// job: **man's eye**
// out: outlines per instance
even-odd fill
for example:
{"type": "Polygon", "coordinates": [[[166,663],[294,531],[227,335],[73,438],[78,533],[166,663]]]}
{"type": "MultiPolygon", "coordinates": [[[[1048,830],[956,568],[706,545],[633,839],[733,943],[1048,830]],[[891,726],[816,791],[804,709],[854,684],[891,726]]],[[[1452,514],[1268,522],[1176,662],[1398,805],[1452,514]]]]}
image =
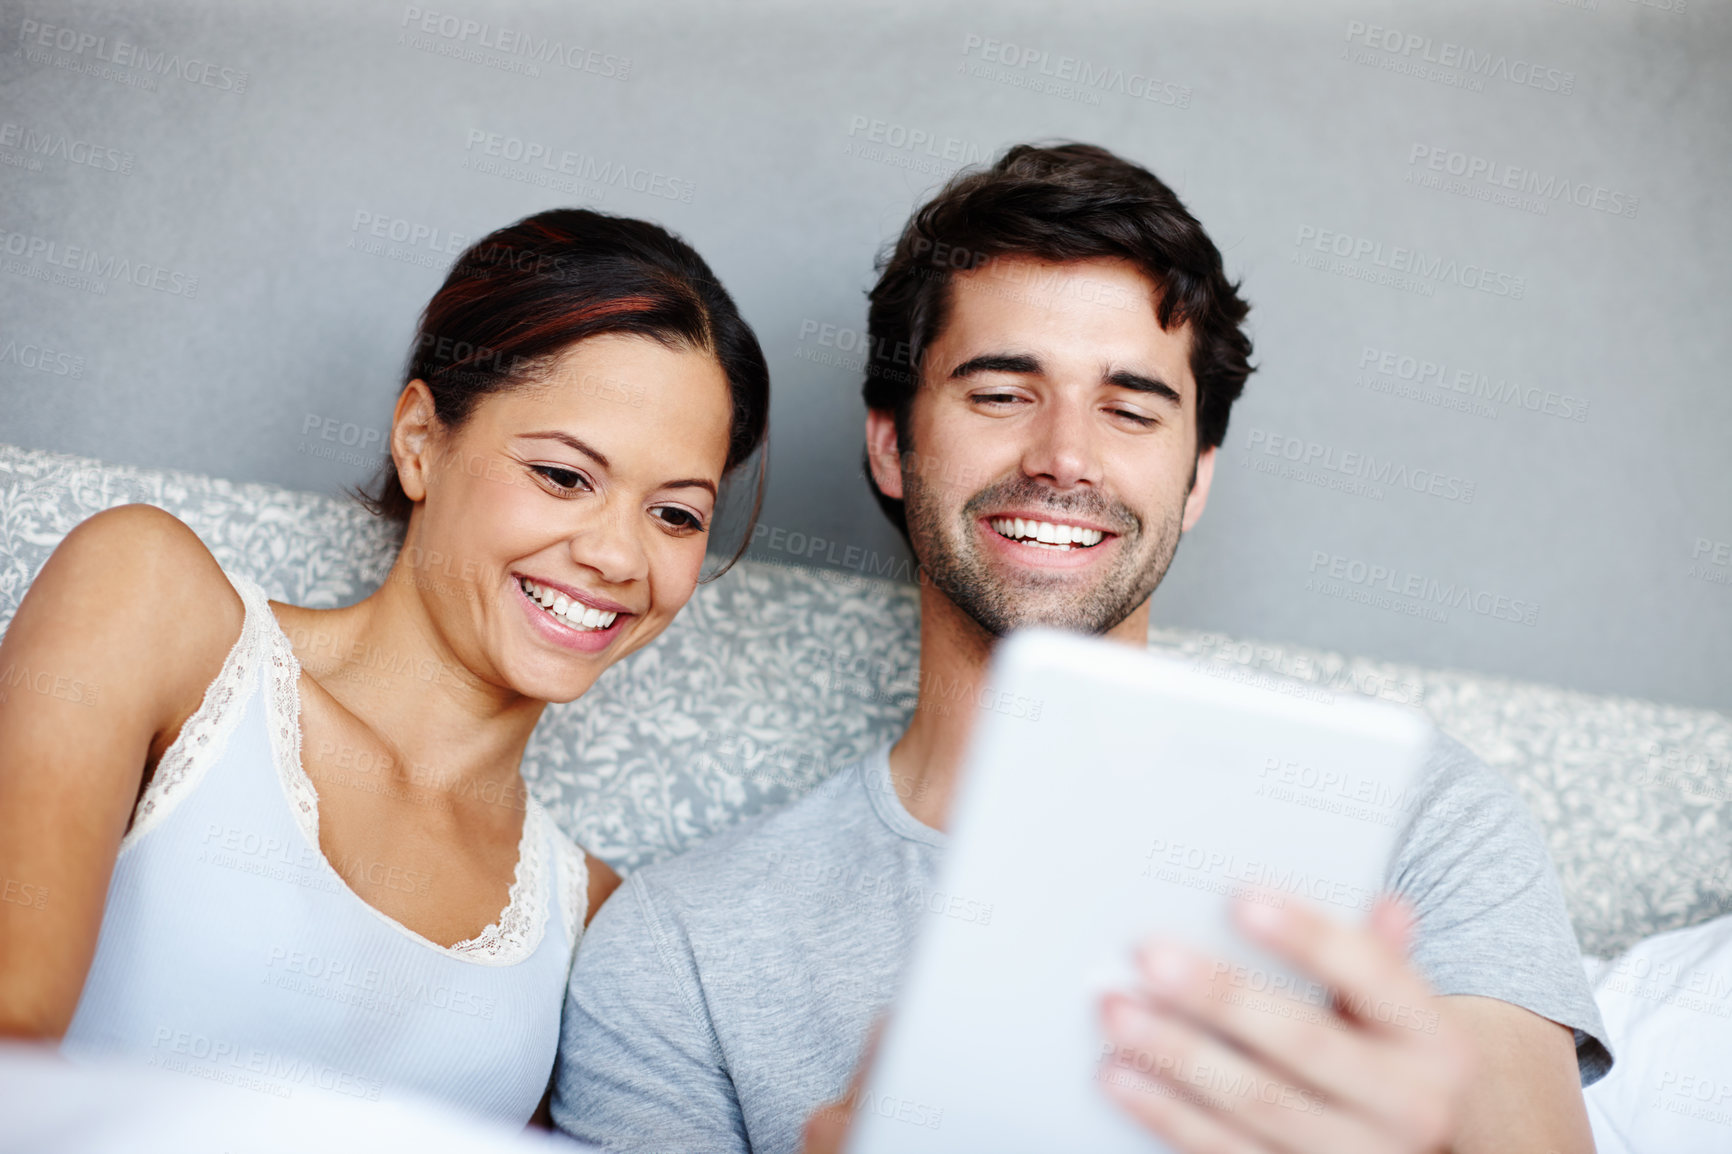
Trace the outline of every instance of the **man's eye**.
{"type": "Polygon", "coordinates": [[[1113,413],[1143,427],[1150,427],[1159,423],[1158,419],[1141,414],[1116,408],[1113,413]]]}
{"type": "Polygon", "coordinates": [[[574,470],[556,466],[537,465],[532,467],[534,472],[546,479],[552,486],[560,490],[571,491],[585,490],[589,488],[587,480],[582,474],[574,470]]]}
{"type": "Polygon", "coordinates": [[[1015,402],[1021,399],[1017,394],[1007,393],[982,393],[974,394],[973,399],[978,402],[998,404],[1015,402]]]}

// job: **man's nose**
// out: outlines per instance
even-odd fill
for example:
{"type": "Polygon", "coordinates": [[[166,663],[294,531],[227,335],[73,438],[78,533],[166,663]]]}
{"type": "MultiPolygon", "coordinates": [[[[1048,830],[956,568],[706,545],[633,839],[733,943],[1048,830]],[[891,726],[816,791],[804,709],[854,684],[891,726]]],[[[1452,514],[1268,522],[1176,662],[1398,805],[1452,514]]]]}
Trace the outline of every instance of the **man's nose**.
{"type": "Polygon", "coordinates": [[[1031,429],[1031,439],[1023,456],[1022,469],[1028,477],[1044,480],[1059,489],[1070,489],[1082,484],[1096,484],[1100,479],[1098,454],[1085,405],[1059,400],[1049,405],[1031,429]]]}

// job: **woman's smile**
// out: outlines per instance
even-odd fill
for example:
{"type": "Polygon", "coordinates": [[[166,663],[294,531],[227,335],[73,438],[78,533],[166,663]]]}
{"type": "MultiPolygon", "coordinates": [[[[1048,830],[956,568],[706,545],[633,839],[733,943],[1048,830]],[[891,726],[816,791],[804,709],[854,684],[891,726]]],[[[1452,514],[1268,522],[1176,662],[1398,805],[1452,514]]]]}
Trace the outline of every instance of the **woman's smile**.
{"type": "Polygon", "coordinates": [[[580,594],[570,587],[511,573],[511,583],[516,591],[516,597],[538,634],[552,643],[579,652],[596,653],[606,649],[636,615],[624,607],[589,594],[580,594]]]}

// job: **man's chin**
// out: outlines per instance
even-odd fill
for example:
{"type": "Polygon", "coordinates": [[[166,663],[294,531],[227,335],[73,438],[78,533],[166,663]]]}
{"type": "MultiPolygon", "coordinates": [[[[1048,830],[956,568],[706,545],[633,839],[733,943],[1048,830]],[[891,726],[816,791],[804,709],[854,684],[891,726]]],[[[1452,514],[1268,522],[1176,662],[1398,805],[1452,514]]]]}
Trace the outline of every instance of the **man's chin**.
{"type": "MultiPolygon", "coordinates": [[[[1125,554],[1102,556],[1108,563],[1077,567],[1053,567],[1017,564],[996,549],[983,549],[967,538],[953,542],[915,532],[913,544],[925,579],[963,614],[988,635],[997,639],[1017,629],[1042,627],[1095,635],[1107,633],[1127,619],[1149,596],[1165,569],[1164,562],[1146,585],[1136,578],[1152,575],[1138,570],[1125,554]]],[[[1117,538],[1118,548],[1129,548],[1135,542],[1117,538]]]]}
{"type": "Polygon", "coordinates": [[[1046,628],[1086,634],[1104,634],[1122,622],[1131,610],[1107,606],[1099,601],[1081,600],[1073,596],[1052,599],[1010,589],[996,589],[988,596],[952,597],[958,608],[994,637],[1002,637],[1017,629],[1046,628]]]}
{"type": "Polygon", "coordinates": [[[1105,634],[1122,622],[1125,615],[1115,615],[1107,617],[1069,612],[1019,614],[1007,620],[1005,628],[994,635],[1001,636],[1018,629],[1044,628],[1091,635],[1105,634]]]}

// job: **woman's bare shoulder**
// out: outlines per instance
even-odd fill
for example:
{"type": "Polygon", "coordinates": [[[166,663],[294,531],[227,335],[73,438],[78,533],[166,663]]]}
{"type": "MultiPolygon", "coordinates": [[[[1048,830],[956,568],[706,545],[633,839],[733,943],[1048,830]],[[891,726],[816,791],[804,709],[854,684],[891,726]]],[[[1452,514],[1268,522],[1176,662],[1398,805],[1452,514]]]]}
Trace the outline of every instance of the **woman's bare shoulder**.
{"type": "Polygon", "coordinates": [[[121,682],[129,668],[162,680],[158,687],[174,698],[191,688],[200,693],[216,673],[242,629],[245,605],[211,552],[185,523],[155,506],[133,504],[98,512],[78,525],[61,542],[31,586],[8,633],[8,640],[78,653],[101,649],[121,682]]]}

